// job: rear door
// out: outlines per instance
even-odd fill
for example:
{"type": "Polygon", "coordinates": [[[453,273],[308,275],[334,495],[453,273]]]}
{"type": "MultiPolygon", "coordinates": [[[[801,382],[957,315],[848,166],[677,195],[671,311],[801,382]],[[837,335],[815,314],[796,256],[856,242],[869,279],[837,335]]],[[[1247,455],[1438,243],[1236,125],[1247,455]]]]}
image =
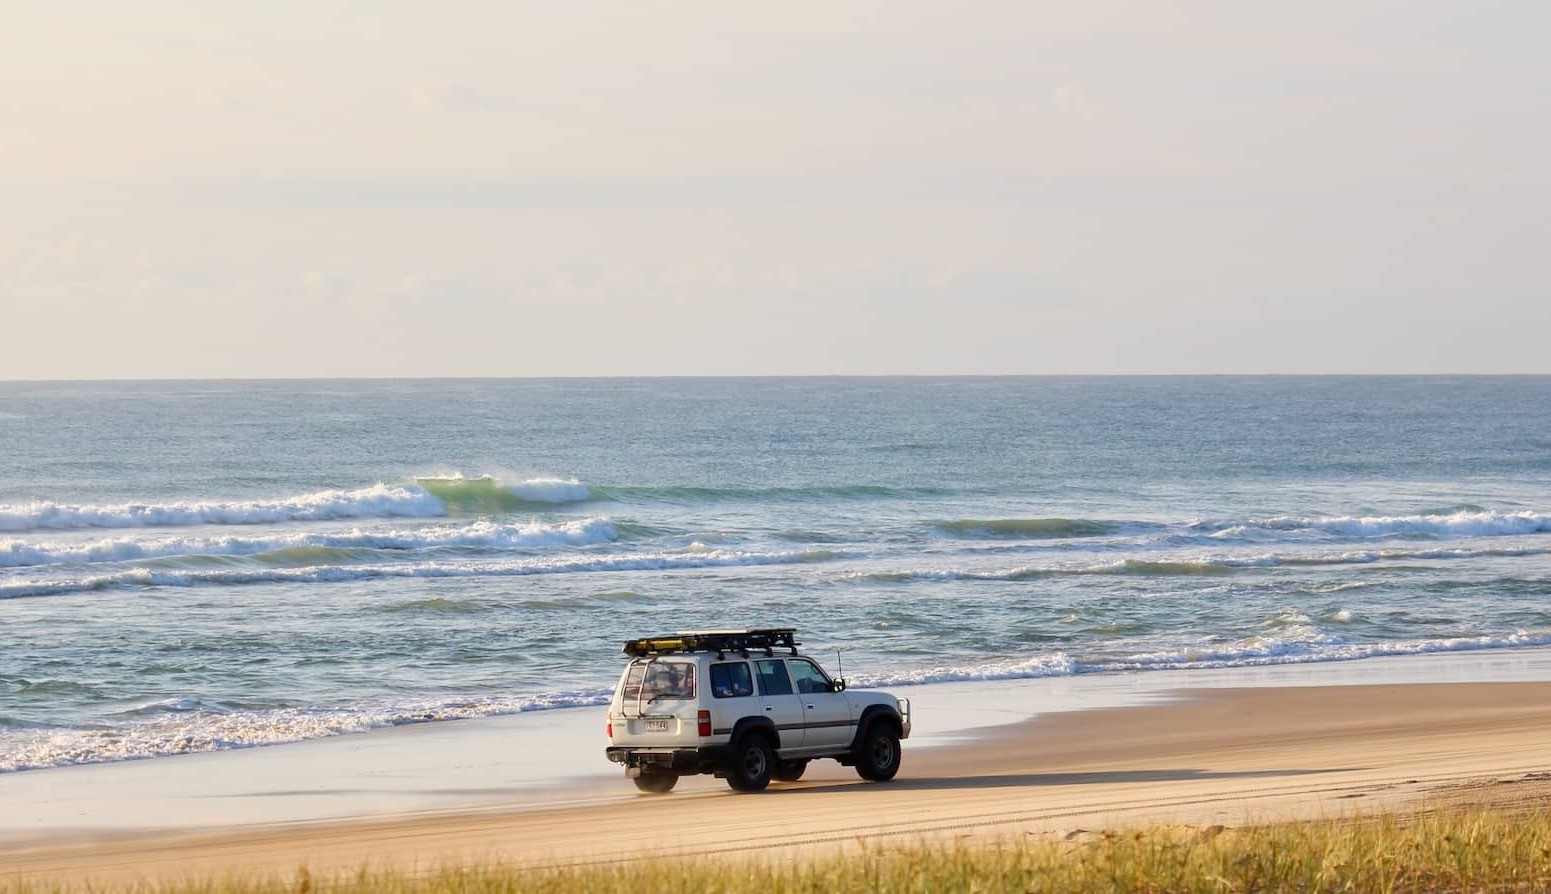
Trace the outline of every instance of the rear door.
{"type": "Polygon", "coordinates": [[[634,660],[624,675],[620,695],[621,721],[631,744],[640,746],[675,745],[696,737],[697,667],[694,661],[652,658],[634,660]]]}
{"type": "Polygon", "coordinates": [[[785,665],[785,661],[781,659],[757,659],[753,662],[764,714],[774,722],[779,733],[782,750],[805,747],[808,743],[804,728],[804,707],[800,697],[796,694],[785,665]]]}
{"type": "Polygon", "coordinates": [[[710,663],[708,670],[711,699],[709,706],[712,712],[713,726],[713,736],[725,736],[731,733],[738,720],[751,716],[763,716],[763,701],[756,693],[753,673],[749,662],[741,660],[710,663]]]}

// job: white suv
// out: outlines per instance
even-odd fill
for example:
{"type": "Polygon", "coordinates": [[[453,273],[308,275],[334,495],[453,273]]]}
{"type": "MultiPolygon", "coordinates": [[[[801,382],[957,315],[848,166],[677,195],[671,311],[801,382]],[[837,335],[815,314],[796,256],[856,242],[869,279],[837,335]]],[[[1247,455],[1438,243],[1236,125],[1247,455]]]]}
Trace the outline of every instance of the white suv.
{"type": "Polygon", "coordinates": [[[881,692],[847,691],[844,680],[833,678],[815,662],[799,654],[793,628],[692,632],[626,641],[623,652],[630,657],[608,709],[606,757],[622,765],[642,792],[670,792],[681,775],[713,773],[739,792],[761,791],[773,779],[788,782],[798,781],[812,758],[831,758],[854,768],[863,779],[886,782],[897,774],[901,759],[900,742],[912,729],[909,702],[881,692]]]}

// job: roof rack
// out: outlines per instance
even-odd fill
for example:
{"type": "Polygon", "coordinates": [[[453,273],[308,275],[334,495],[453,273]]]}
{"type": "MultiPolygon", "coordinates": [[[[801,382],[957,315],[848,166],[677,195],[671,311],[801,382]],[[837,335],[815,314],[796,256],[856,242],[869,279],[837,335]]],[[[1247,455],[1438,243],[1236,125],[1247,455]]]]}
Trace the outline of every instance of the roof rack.
{"type": "Polygon", "coordinates": [[[760,628],[740,630],[688,631],[660,636],[626,640],[623,650],[624,654],[634,657],[693,652],[737,652],[764,651],[768,656],[776,648],[787,648],[795,655],[800,644],[795,639],[795,628],[760,628]]]}

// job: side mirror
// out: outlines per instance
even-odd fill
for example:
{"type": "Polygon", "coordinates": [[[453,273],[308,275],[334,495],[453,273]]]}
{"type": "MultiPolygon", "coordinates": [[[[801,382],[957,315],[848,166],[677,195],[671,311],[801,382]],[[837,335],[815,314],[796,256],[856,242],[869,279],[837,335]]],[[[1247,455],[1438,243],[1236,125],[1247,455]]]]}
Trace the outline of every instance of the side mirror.
{"type": "Polygon", "coordinates": [[[844,691],[846,687],[846,682],[842,677],[831,682],[829,691],[837,693],[844,691]]]}

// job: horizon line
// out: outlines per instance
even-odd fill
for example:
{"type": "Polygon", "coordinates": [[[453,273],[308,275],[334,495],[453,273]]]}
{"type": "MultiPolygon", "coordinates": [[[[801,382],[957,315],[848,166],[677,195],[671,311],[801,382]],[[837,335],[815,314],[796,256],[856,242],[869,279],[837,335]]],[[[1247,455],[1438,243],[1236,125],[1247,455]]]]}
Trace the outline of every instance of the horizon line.
{"type": "Polygon", "coordinates": [[[894,379],[928,380],[963,379],[1310,379],[1551,378],[1551,372],[1198,372],[1151,373],[1119,372],[1115,373],[751,373],[729,374],[566,374],[544,375],[416,375],[396,376],[366,375],[188,376],[146,376],[54,378],[0,378],[3,385],[43,384],[266,383],[319,381],[350,382],[458,382],[670,380],[687,381],[732,380],[871,380],[894,379]]]}

